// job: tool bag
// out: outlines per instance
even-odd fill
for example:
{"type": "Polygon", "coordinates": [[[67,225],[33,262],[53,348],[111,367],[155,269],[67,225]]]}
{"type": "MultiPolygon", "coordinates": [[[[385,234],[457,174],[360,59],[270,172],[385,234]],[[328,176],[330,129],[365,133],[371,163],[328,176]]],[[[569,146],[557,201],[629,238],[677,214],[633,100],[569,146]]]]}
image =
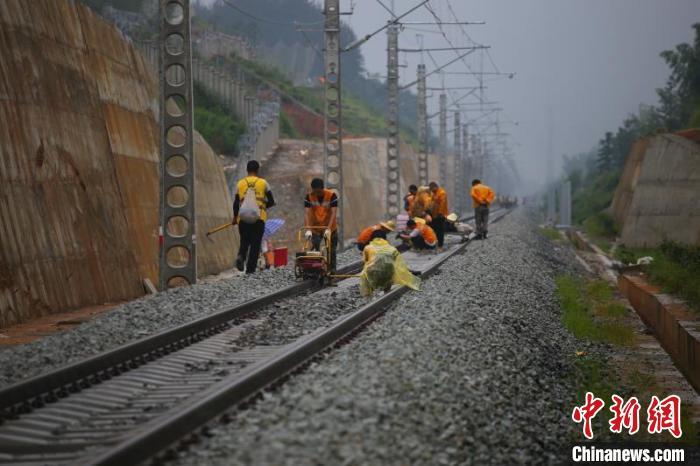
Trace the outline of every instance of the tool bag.
{"type": "Polygon", "coordinates": [[[258,179],[257,179],[251,183],[247,181],[248,187],[241,204],[239,211],[239,219],[244,223],[251,224],[257,222],[261,217],[261,211],[257,199],[257,194],[255,188],[258,179]]]}

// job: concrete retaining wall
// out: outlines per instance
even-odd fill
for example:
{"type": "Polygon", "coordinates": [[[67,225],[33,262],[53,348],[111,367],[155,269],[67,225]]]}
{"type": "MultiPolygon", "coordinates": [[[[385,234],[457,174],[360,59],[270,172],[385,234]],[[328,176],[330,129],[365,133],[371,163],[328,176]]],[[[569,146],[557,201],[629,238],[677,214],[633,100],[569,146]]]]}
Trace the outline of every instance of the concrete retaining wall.
{"type": "MultiPolygon", "coordinates": [[[[65,0],[1,0],[0,5],[0,123],[0,327],[41,315],[86,305],[130,299],[143,294],[142,279],[147,277],[156,282],[158,253],[158,95],[156,78],[142,58],[117,30],[78,3],[65,0]]],[[[196,221],[200,237],[207,226],[230,220],[230,200],[220,168],[207,144],[198,137],[195,151],[198,176],[197,205],[203,207],[196,221]]],[[[229,231],[218,236],[216,246],[199,248],[200,274],[214,273],[231,264],[230,250],[235,248],[235,236],[229,231]]]]}
{"type": "Polygon", "coordinates": [[[613,212],[621,232],[621,239],[624,244],[631,247],[654,246],[666,239],[688,244],[700,244],[700,204],[698,200],[700,193],[700,144],[675,134],[664,134],[655,137],[648,141],[642,141],[635,145],[627,164],[613,201],[613,212]]]}

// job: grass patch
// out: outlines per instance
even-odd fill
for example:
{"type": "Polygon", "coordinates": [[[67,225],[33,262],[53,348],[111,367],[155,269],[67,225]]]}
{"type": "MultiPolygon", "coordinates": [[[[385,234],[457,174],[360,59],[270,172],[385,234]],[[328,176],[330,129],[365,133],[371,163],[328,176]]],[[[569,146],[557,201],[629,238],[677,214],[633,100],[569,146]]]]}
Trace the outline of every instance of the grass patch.
{"type": "Polygon", "coordinates": [[[612,292],[606,283],[599,280],[586,283],[582,280],[567,276],[557,277],[557,290],[563,311],[562,318],[565,327],[575,336],[580,339],[613,344],[620,346],[631,346],[635,344],[636,338],[632,329],[617,322],[615,318],[626,312],[623,306],[613,300],[612,292]]]}
{"type": "Polygon", "coordinates": [[[546,227],[545,228],[541,228],[540,231],[543,235],[551,240],[558,241],[560,241],[562,238],[560,233],[558,229],[546,227]]]}
{"type": "Polygon", "coordinates": [[[634,249],[622,247],[616,253],[616,257],[623,263],[636,263],[637,259],[647,256],[653,257],[653,261],[645,268],[652,283],[661,287],[664,291],[678,296],[684,300],[690,308],[700,313],[700,246],[688,246],[672,242],[664,242],[657,248],[644,248],[634,249]]]}
{"type": "Polygon", "coordinates": [[[617,234],[613,219],[607,213],[599,212],[587,217],[583,223],[584,230],[593,243],[606,252],[609,252],[617,234]]]}

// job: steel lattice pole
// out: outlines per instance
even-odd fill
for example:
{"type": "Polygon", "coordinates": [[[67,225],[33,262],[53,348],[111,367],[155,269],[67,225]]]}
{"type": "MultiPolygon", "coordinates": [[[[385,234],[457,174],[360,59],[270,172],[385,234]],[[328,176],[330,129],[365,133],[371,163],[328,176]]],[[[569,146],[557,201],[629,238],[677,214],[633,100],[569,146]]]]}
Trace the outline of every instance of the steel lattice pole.
{"type": "Polygon", "coordinates": [[[341,84],[340,49],[340,23],[339,0],[325,0],[324,8],[325,22],[324,34],[325,40],[324,60],[325,92],[325,115],[324,136],[325,148],[324,173],[326,188],[336,191],[339,199],[338,210],[338,242],[342,248],[343,240],[343,200],[342,165],[342,135],[341,112],[341,84]]]}
{"type": "Polygon", "coordinates": [[[160,167],[161,178],[159,244],[159,289],[163,289],[185,283],[196,284],[197,271],[195,217],[195,166],[193,146],[193,110],[192,65],[190,23],[190,0],[160,0],[159,30],[160,34],[159,74],[160,80],[160,167]],[[185,101],[181,109],[177,100],[185,101]]]}
{"type": "Polygon", "coordinates": [[[419,181],[422,186],[428,184],[428,149],[427,118],[427,94],[425,73],[425,64],[418,64],[417,75],[418,127],[419,156],[418,157],[418,171],[419,181]]]}
{"type": "Polygon", "coordinates": [[[398,100],[399,65],[398,60],[398,25],[391,25],[387,31],[388,42],[387,51],[387,77],[388,97],[387,120],[387,174],[386,199],[387,213],[389,217],[394,217],[399,214],[400,184],[400,154],[398,100]]]}

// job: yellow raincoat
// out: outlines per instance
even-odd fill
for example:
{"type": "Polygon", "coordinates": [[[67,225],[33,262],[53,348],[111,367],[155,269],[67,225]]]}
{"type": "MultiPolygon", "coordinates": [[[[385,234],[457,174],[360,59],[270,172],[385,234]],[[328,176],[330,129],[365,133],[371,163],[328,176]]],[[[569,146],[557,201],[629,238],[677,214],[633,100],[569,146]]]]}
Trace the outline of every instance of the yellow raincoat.
{"type": "Polygon", "coordinates": [[[399,251],[385,240],[381,238],[374,238],[365,248],[363,252],[364,266],[360,280],[360,289],[362,296],[370,296],[374,290],[388,290],[392,284],[396,284],[408,287],[415,290],[419,289],[420,279],[413,275],[406,265],[399,251]]]}

